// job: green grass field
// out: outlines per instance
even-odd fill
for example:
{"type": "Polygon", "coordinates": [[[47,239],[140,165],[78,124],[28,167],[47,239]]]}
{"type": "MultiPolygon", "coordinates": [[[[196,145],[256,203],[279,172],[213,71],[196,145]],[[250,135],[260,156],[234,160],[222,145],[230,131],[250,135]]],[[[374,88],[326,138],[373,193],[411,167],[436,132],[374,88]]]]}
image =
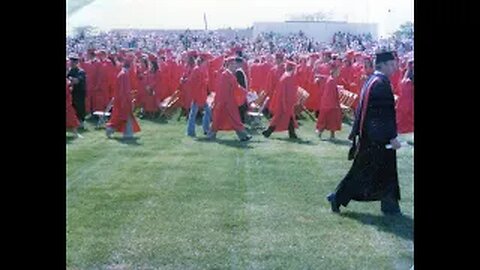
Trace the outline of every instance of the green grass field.
{"type": "Polygon", "coordinates": [[[243,143],[238,141],[234,132],[220,132],[215,142],[206,141],[199,125],[196,139],[185,136],[186,124],[184,118],[178,122],[175,117],[167,122],[140,120],[142,131],[136,140],[126,142],[119,139],[107,139],[103,130],[95,130],[90,122],[88,131],[83,132],[84,139],[73,139],[67,135],[67,269],[370,269],[410,269],[413,262],[413,147],[408,146],[398,150],[398,163],[402,197],[401,205],[404,216],[390,217],[381,215],[380,202],[362,203],[352,201],[339,215],[332,213],[325,196],[332,191],[349,169],[351,162],[346,159],[349,146],[346,138],[351,126],[345,124],[337,136],[338,142],[320,141],[315,135],[313,121],[302,120],[298,134],[302,141],[290,141],[286,132],[274,133],[269,140],[255,133],[251,142],[243,143]]]}

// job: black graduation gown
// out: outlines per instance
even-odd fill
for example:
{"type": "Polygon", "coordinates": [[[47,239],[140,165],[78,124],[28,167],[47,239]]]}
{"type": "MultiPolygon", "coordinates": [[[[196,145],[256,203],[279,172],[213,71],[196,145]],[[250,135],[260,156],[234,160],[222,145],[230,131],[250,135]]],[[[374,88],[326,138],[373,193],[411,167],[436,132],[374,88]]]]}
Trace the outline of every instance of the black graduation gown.
{"type": "Polygon", "coordinates": [[[356,113],[355,121],[349,138],[359,136],[359,148],[358,153],[355,157],[351,168],[345,177],[339,184],[336,189],[335,196],[336,202],[340,205],[347,206],[350,200],[363,201],[376,201],[378,200],[397,203],[400,198],[400,192],[398,180],[396,154],[395,150],[385,148],[389,141],[397,136],[395,108],[394,97],[389,79],[381,73],[375,72],[367,81],[362,90],[362,99],[356,113]],[[369,92],[366,108],[365,119],[362,127],[361,122],[363,100],[369,92]],[[378,79],[371,84],[370,91],[367,90],[369,83],[376,78],[378,79]]]}
{"type": "Polygon", "coordinates": [[[71,68],[68,73],[66,78],[71,77],[75,78],[79,80],[79,84],[73,84],[72,95],[72,105],[75,109],[77,114],[77,118],[83,123],[85,117],[86,111],[85,105],[86,85],[86,76],[84,70],[79,68],[71,68]]]}

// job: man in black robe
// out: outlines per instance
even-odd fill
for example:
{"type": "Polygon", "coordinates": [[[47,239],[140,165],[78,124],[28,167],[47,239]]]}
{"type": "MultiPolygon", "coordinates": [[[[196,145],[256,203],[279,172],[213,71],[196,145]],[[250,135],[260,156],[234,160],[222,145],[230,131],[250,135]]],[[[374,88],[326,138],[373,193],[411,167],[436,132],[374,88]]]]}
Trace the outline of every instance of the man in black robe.
{"type": "Polygon", "coordinates": [[[356,112],[355,121],[349,139],[354,141],[351,151],[354,160],[351,168],[345,177],[338,185],[335,192],[330,194],[327,198],[330,203],[333,212],[340,212],[340,206],[346,207],[351,200],[360,201],[381,201],[381,209],[384,214],[401,214],[399,205],[400,193],[397,170],[396,151],[401,146],[397,138],[395,107],[394,98],[389,78],[396,68],[394,55],[390,52],[384,52],[376,55],[376,71],[365,83],[362,89],[360,102],[356,112]]]}
{"type": "Polygon", "coordinates": [[[72,96],[72,105],[75,109],[78,118],[80,122],[80,128],[84,128],[84,123],[86,111],[85,103],[86,87],[86,78],[85,71],[78,67],[79,59],[77,55],[71,55],[69,58],[71,67],[67,74],[67,78],[71,81],[73,85],[72,96]]]}

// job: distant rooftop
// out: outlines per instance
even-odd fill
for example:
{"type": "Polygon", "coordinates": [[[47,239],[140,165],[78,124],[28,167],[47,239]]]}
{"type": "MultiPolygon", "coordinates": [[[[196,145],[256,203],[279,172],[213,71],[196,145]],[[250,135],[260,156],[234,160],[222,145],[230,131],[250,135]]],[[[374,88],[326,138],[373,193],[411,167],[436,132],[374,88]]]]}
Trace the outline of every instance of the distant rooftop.
{"type": "Polygon", "coordinates": [[[346,21],[317,21],[301,20],[286,20],[285,23],[349,23],[346,21]]]}

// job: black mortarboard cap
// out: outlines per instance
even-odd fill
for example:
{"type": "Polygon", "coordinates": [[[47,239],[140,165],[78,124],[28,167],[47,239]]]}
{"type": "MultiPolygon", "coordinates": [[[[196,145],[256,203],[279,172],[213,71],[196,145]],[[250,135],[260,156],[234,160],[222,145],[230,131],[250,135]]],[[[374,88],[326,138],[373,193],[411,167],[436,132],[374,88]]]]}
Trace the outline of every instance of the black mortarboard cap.
{"type": "Polygon", "coordinates": [[[377,53],[376,56],[375,63],[378,64],[384,62],[390,61],[391,60],[395,60],[395,56],[394,56],[393,52],[380,52],[382,53],[377,53]]]}

